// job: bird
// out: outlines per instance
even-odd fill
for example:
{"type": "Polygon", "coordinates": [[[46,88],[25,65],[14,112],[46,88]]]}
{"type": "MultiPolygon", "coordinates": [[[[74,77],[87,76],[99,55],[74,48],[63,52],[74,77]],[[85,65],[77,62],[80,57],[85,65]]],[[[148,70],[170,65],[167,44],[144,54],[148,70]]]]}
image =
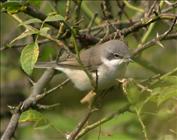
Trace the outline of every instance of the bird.
{"type": "Polygon", "coordinates": [[[124,76],[128,64],[131,60],[131,56],[128,47],[123,41],[119,40],[110,40],[106,42],[101,44],[98,44],[85,50],[81,50],[80,53],[80,60],[82,64],[83,65],[80,64],[75,56],[70,57],[65,60],[60,61],[58,62],[54,61],[48,62],[39,62],[34,66],[37,68],[52,68],[59,71],[63,72],[71,81],[78,90],[84,91],[93,89],[93,86],[90,79],[88,75],[83,68],[83,67],[89,72],[92,77],[94,82],[97,82],[97,86],[98,90],[103,90],[108,88],[112,86],[116,80],[116,79],[120,79],[124,76]]]}

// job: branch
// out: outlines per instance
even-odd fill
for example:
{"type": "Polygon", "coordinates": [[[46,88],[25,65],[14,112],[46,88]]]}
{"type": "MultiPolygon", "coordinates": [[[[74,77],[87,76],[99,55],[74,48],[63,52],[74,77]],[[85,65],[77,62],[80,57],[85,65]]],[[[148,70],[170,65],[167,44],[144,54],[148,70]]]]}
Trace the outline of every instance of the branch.
{"type": "MultiPolygon", "coordinates": [[[[66,4],[65,17],[64,18],[65,22],[69,19],[70,9],[71,1],[69,0],[67,0],[66,4]]],[[[57,35],[57,38],[61,38],[62,34],[66,33],[63,31],[65,31],[64,28],[65,24],[62,22],[60,25],[57,35]]]]}
{"type": "Polygon", "coordinates": [[[47,69],[35,85],[33,86],[31,95],[21,104],[18,104],[20,105],[16,107],[12,116],[8,125],[1,138],[1,140],[9,140],[13,137],[15,132],[18,125],[18,121],[22,112],[26,110],[33,105],[37,103],[37,101],[35,97],[41,93],[43,89],[46,85],[52,78],[54,74],[54,70],[52,69],[47,69]]]}
{"type": "Polygon", "coordinates": [[[117,111],[102,119],[92,124],[87,126],[83,129],[82,130],[78,135],[77,134],[76,140],[80,138],[91,130],[99,126],[104,123],[105,123],[119,115],[123,113],[124,113],[129,110],[130,104],[127,105],[117,111]]]}
{"type": "Polygon", "coordinates": [[[82,28],[79,32],[81,33],[79,34],[85,34],[89,29],[91,33],[92,31],[92,34],[96,34],[94,33],[99,31],[100,30],[101,30],[107,26],[108,26],[108,27],[111,32],[116,31],[112,29],[113,25],[115,28],[121,29],[126,28],[133,24],[137,22],[138,21],[132,21],[132,23],[126,22],[113,21],[112,23],[111,21],[111,26],[109,23],[109,25],[106,23],[100,24],[102,25],[93,26],[92,28],[88,29],[89,28],[83,29],[82,28]]]}
{"type": "MultiPolygon", "coordinates": [[[[47,15],[45,15],[45,14],[41,12],[37,9],[30,5],[28,5],[24,11],[24,13],[25,13],[31,16],[39,19],[43,21],[46,19],[47,15]]],[[[58,29],[59,27],[59,22],[54,22],[56,21],[52,22],[45,22],[48,24],[52,26],[53,26],[53,27],[58,29]]]]}
{"type": "Polygon", "coordinates": [[[166,35],[166,33],[165,33],[163,34],[162,34],[155,38],[149,41],[140,47],[135,50],[132,55],[134,57],[135,57],[139,54],[141,53],[146,49],[151,47],[156,44],[157,44],[157,41],[160,41],[172,39],[177,39],[177,33],[173,33],[166,35]]]}
{"type": "Polygon", "coordinates": [[[162,13],[165,13],[170,11],[171,10],[176,8],[177,6],[177,2],[172,3],[168,8],[162,10],[162,13]]]}
{"type": "MultiPolygon", "coordinates": [[[[96,102],[97,102],[97,101],[96,97],[97,98],[102,94],[96,94],[96,92],[92,91],[90,91],[84,98],[87,98],[88,96],[90,97],[89,102],[87,99],[87,101],[85,100],[85,103],[87,102],[89,105],[89,109],[87,114],[86,114],[81,122],[80,121],[78,125],[70,134],[66,135],[66,138],[69,140],[76,140],[76,138],[78,135],[82,130],[88,121],[91,116],[93,112],[97,111],[98,109],[94,107],[96,102]]],[[[81,99],[83,100],[84,100],[84,99],[81,99]]]]}
{"type": "Polygon", "coordinates": [[[73,130],[70,134],[66,136],[68,140],[75,140],[75,139],[84,126],[87,122],[93,111],[91,110],[89,110],[89,111],[84,118],[78,125],[76,128],[76,129],[73,130]]]}
{"type": "Polygon", "coordinates": [[[103,0],[101,4],[101,8],[105,19],[112,19],[113,18],[112,14],[110,1],[104,0],[103,0]]]}
{"type": "Polygon", "coordinates": [[[67,79],[65,80],[61,83],[55,87],[53,87],[53,88],[49,90],[44,92],[44,93],[37,95],[36,98],[37,101],[41,99],[54,91],[59,88],[63,88],[61,87],[63,86],[69,82],[70,80],[71,79],[67,79]]]}
{"type": "Polygon", "coordinates": [[[127,0],[122,1],[124,2],[126,6],[132,10],[134,10],[138,12],[144,13],[144,9],[138,8],[140,7],[135,7],[135,6],[130,4],[127,0]]]}
{"type": "Polygon", "coordinates": [[[82,0],[73,0],[73,2],[74,2],[76,6],[75,11],[75,18],[74,16],[75,22],[78,22],[79,21],[81,12],[80,13],[81,9],[82,0]]]}
{"type": "Polygon", "coordinates": [[[138,30],[144,28],[142,27],[146,27],[152,23],[159,20],[174,20],[176,16],[177,15],[171,14],[160,14],[157,16],[153,16],[148,19],[143,18],[141,21],[139,21],[133,25],[120,31],[119,33],[115,32],[111,34],[105,38],[104,37],[103,42],[105,42],[111,39],[120,38],[120,35],[126,36],[130,34],[131,33],[138,31],[138,30]]]}
{"type": "MultiPolygon", "coordinates": [[[[44,13],[40,12],[39,10],[35,8],[30,5],[29,4],[24,12],[25,13],[33,17],[43,20],[47,17],[44,13]]],[[[165,13],[177,7],[177,2],[175,2],[167,8],[162,10],[162,13],[165,13]]],[[[58,22],[48,22],[47,24],[51,25],[52,26],[57,29],[59,28],[59,26],[58,22]]],[[[93,30],[98,26],[93,26],[95,27],[91,28],[91,32],[93,28],[93,30]]],[[[84,33],[84,30],[81,29],[80,32],[83,33],[84,33]]],[[[101,27],[104,28],[104,27],[105,26],[101,27]]],[[[124,27],[124,22],[123,25],[124,27]]],[[[125,26],[127,27],[126,24],[125,26]]]]}
{"type": "Polygon", "coordinates": [[[166,77],[173,74],[177,73],[177,67],[175,68],[169,72],[159,77],[152,82],[151,82],[150,86],[151,84],[151,86],[155,84],[166,77]]]}
{"type": "Polygon", "coordinates": [[[147,61],[138,55],[140,54],[145,50],[151,47],[156,44],[160,44],[158,42],[165,40],[177,39],[177,33],[173,33],[166,35],[165,33],[161,35],[160,35],[144,44],[143,44],[134,51],[132,55],[133,60],[134,60],[139,64],[144,67],[150,70],[155,73],[159,73],[162,74],[165,72],[157,68],[147,61]]]}
{"type": "MultiPolygon", "coordinates": [[[[12,49],[21,48],[31,43],[23,43],[25,44],[20,44],[9,46],[11,47],[7,46],[2,46],[0,49],[0,51],[3,51],[8,49],[12,49]]],[[[46,39],[38,41],[38,45],[40,45],[50,42],[50,40],[46,39]]]]}
{"type": "MultiPolygon", "coordinates": [[[[165,17],[164,18],[161,14],[160,17],[153,19],[155,20],[150,21],[150,23],[142,24],[141,22],[135,22],[137,23],[132,26],[134,27],[130,26],[126,31],[126,29],[121,32],[121,34],[126,35],[130,34],[131,32],[135,32],[134,31],[139,29],[140,28],[145,27],[151,23],[152,22],[153,22],[160,19],[167,19],[171,20],[169,18],[165,17]]],[[[26,9],[24,10],[24,14],[25,13],[33,17],[37,18],[41,20],[43,20],[48,16],[46,15],[42,12],[41,12],[37,9],[30,5],[28,5],[26,9]]],[[[78,35],[80,39],[86,40],[87,42],[87,39],[88,39],[88,43],[89,42],[91,41],[92,44],[94,44],[100,41],[99,40],[99,39],[93,36],[89,38],[89,40],[88,38],[84,37],[83,36],[84,33],[85,35],[85,30],[80,29],[82,30],[78,31],[81,33],[78,35]],[[95,40],[93,41],[91,40],[95,40]]],[[[177,2],[175,2],[172,4],[167,8],[163,10],[162,9],[162,14],[163,14],[177,7],[177,2]]],[[[57,29],[59,29],[59,22],[48,22],[47,24],[51,25],[52,26],[57,29]]],[[[112,33],[109,37],[104,40],[111,40],[109,39],[115,36],[115,33],[112,33]]],[[[94,29],[98,29],[98,28],[99,27],[95,26],[89,30],[92,31],[91,32],[96,30],[94,29]]],[[[127,24],[121,23],[123,24],[119,24],[120,27],[127,27],[127,24]]],[[[85,11],[85,4],[86,6],[85,1],[83,5],[81,5],[83,11],[84,9],[85,11]]],[[[100,30],[104,28],[106,28],[104,27],[108,25],[103,24],[103,26],[101,25],[103,27],[99,28],[99,30],[100,30]]],[[[104,35],[104,33],[103,32],[100,36],[100,37],[104,35]]],[[[65,38],[71,37],[66,35],[65,38]]],[[[71,31],[69,31],[68,33],[69,35],[71,31]]],[[[115,38],[119,38],[119,34],[118,36],[115,38]]],[[[130,25],[128,22],[128,26],[130,25]]],[[[142,19],[145,20],[147,19],[142,19]]],[[[86,31],[87,32],[88,32],[88,30],[86,31]]],[[[112,32],[114,32],[113,30],[112,32]]]]}
{"type": "MultiPolygon", "coordinates": [[[[82,0],[81,8],[82,10],[90,19],[94,16],[94,12],[90,10],[90,9],[87,4],[87,1],[82,0]]],[[[98,16],[95,20],[95,24],[100,24],[101,22],[101,20],[98,16]]]]}

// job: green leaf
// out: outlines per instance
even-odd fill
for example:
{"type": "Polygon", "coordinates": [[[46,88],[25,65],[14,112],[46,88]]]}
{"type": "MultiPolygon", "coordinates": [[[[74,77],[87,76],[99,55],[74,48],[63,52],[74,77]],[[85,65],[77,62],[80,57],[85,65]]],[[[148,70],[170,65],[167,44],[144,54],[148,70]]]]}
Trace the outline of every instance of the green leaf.
{"type": "Polygon", "coordinates": [[[163,93],[159,95],[161,96],[158,97],[158,101],[157,104],[159,105],[170,99],[175,98],[173,97],[177,97],[177,84],[176,86],[172,86],[165,88],[162,89],[163,93]]]}
{"type": "Polygon", "coordinates": [[[34,122],[34,126],[36,129],[40,129],[47,128],[49,126],[49,122],[47,118],[44,117],[44,115],[37,111],[32,109],[30,109],[26,111],[21,114],[19,121],[21,123],[30,122],[34,122]]]}
{"type": "Polygon", "coordinates": [[[131,81],[128,81],[128,82],[124,88],[125,90],[124,89],[125,93],[126,91],[127,97],[130,103],[134,104],[138,102],[140,97],[140,93],[141,95],[140,91],[136,85],[135,82],[131,81]]]}
{"type": "Polygon", "coordinates": [[[153,94],[158,94],[158,96],[156,96],[157,105],[159,106],[160,105],[166,101],[172,98],[177,97],[177,85],[171,85],[173,86],[165,87],[160,87],[153,89],[153,94]]]}
{"type": "Polygon", "coordinates": [[[17,13],[19,11],[25,9],[23,8],[27,8],[23,5],[22,6],[22,2],[18,0],[13,0],[15,1],[8,0],[8,1],[2,4],[2,7],[6,9],[7,9],[8,12],[13,13],[17,13]]]}
{"type": "Polygon", "coordinates": [[[24,47],[24,49],[22,51],[20,59],[21,64],[22,68],[26,73],[30,75],[32,72],[34,65],[36,62],[38,58],[39,52],[39,48],[37,43],[32,43],[24,47]]]}
{"type": "Polygon", "coordinates": [[[10,42],[10,44],[14,43],[16,41],[24,38],[33,34],[37,34],[38,32],[39,31],[31,30],[26,30],[26,31],[22,33],[10,42]]]}
{"type": "Polygon", "coordinates": [[[40,7],[42,1],[40,0],[28,0],[29,3],[37,7],[40,7]]]}
{"type": "Polygon", "coordinates": [[[30,109],[26,111],[21,114],[19,121],[20,123],[25,122],[33,122],[41,120],[43,117],[41,113],[35,110],[31,109],[30,109]]]}
{"type": "Polygon", "coordinates": [[[159,87],[167,87],[172,85],[176,85],[177,83],[177,76],[168,76],[164,77],[161,81],[160,79],[156,84],[153,85],[154,88],[159,87]]]}
{"type": "Polygon", "coordinates": [[[28,24],[37,23],[41,23],[43,22],[39,19],[37,18],[33,18],[28,20],[27,20],[22,23],[19,24],[19,26],[26,24],[27,25],[28,24]]]}
{"type": "Polygon", "coordinates": [[[49,113],[51,114],[45,114],[49,121],[50,121],[50,125],[51,125],[58,129],[65,131],[68,130],[66,131],[71,131],[76,124],[77,126],[77,124],[76,120],[72,117],[66,117],[65,115],[53,113],[54,114],[49,113]]]}
{"type": "Polygon", "coordinates": [[[64,21],[64,17],[58,14],[54,14],[56,15],[49,15],[45,20],[45,22],[60,21],[64,21]]]}
{"type": "Polygon", "coordinates": [[[153,96],[151,94],[150,96],[150,91],[147,91],[146,88],[147,87],[145,87],[139,83],[134,80],[131,80],[127,82],[124,86],[124,92],[126,93],[128,101],[132,104],[131,108],[129,109],[134,110],[135,110],[139,112],[141,112],[141,111],[146,104],[150,101],[153,96]]]}
{"type": "Polygon", "coordinates": [[[47,35],[47,34],[50,29],[49,27],[44,27],[40,29],[40,35],[44,36],[47,35]]]}
{"type": "Polygon", "coordinates": [[[177,97],[177,76],[168,76],[164,78],[154,85],[152,86],[154,87],[152,91],[152,95],[155,95],[153,99],[152,100],[157,103],[158,106],[165,102],[166,101],[175,97],[177,97]]]}

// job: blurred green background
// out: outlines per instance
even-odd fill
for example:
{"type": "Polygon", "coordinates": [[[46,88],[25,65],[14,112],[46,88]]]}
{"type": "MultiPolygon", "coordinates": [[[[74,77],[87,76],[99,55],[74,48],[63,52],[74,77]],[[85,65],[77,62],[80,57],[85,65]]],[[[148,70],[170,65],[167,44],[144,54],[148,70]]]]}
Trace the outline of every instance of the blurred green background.
{"type": "MultiPolygon", "coordinates": [[[[22,114],[18,129],[15,135],[17,140],[51,140],[64,140],[65,135],[73,130],[86,114],[87,110],[87,106],[80,103],[80,101],[87,93],[81,92],[74,88],[70,82],[62,88],[57,90],[53,93],[42,100],[40,103],[47,105],[59,103],[59,106],[45,110],[37,110],[31,109],[22,114]]],[[[152,99],[146,100],[152,96],[147,93],[138,93],[137,89],[128,89],[134,97],[138,96],[138,103],[144,103],[140,113],[149,140],[177,140],[177,90],[175,86],[177,82],[176,74],[170,77],[167,77],[166,81],[161,81],[171,83],[168,85],[154,85],[157,86],[156,92],[166,94],[162,97],[153,96],[152,99]],[[157,104],[156,98],[164,98],[164,102],[157,104]]],[[[18,103],[28,97],[31,85],[26,75],[21,68],[19,59],[21,51],[23,47],[15,49],[12,48],[1,51],[1,114],[1,134],[2,134],[9,121],[11,115],[7,106],[10,105],[18,105],[18,103]]],[[[126,112],[118,116],[97,128],[96,128],[85,135],[80,139],[87,140],[141,140],[145,139],[142,125],[136,113],[133,111],[131,112],[126,112]]],[[[141,55],[148,63],[164,73],[166,73],[177,67],[177,40],[171,40],[163,41],[164,48],[160,47],[156,45],[144,51],[141,55]]],[[[89,124],[98,120],[116,111],[128,102],[127,97],[118,83],[114,87],[105,97],[101,102],[99,110],[94,113],[89,120],[89,124]]],[[[79,26],[80,29],[86,29],[94,13],[98,13],[97,19],[92,26],[100,25],[107,22],[104,18],[100,4],[103,2],[100,0],[83,0],[82,3],[80,16],[81,22],[79,26]]],[[[6,45],[24,30],[10,15],[4,12],[0,12],[1,20],[0,24],[1,30],[1,48],[6,45]]],[[[66,1],[64,0],[53,1],[28,0],[30,4],[47,15],[52,12],[56,12],[65,17],[66,1]]],[[[159,74],[136,63],[129,64],[125,78],[131,78],[137,81],[145,80],[159,74]]],[[[44,44],[40,45],[40,50],[39,61],[48,61],[57,57],[58,47],[52,41],[44,44]]],[[[132,34],[125,37],[124,39],[127,43],[131,52],[135,50],[140,43],[140,41],[147,29],[136,31],[137,41],[132,34]]],[[[169,27],[169,22],[160,20],[156,22],[150,34],[147,39],[147,41],[153,39],[158,34],[164,33],[169,27]]],[[[110,0],[112,17],[109,22],[119,20],[122,22],[128,22],[127,15],[126,17],[123,13],[121,19],[119,15],[120,8],[118,8],[116,0],[110,0]]],[[[141,0],[132,0],[128,3],[145,10],[146,10],[152,5],[153,1],[151,2],[141,0]]],[[[47,90],[55,86],[66,78],[66,76],[62,74],[57,74],[52,80],[47,87],[47,90]]],[[[140,19],[139,15],[140,13],[127,6],[124,9],[131,20],[140,19]]],[[[69,19],[68,21],[71,25],[74,24],[75,12],[76,7],[72,0],[69,15],[69,19]]],[[[44,70],[34,69],[31,79],[35,81],[38,79],[44,70]]],[[[26,38],[15,42],[17,45],[30,42],[34,39],[31,37],[26,38]]],[[[32,18],[21,11],[18,15],[24,20],[32,18]]],[[[175,8],[170,13],[177,14],[177,9],[175,8]]],[[[169,7],[165,2],[162,8],[169,7]]],[[[56,33],[56,29],[52,28],[52,33],[56,33]]],[[[172,4],[176,0],[170,1],[172,4]]]]}

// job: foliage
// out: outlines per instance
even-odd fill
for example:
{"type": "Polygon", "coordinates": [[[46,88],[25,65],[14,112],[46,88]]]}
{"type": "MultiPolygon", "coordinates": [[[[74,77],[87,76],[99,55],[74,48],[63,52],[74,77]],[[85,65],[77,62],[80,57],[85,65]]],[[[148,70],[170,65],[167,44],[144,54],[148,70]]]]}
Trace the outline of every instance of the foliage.
{"type": "Polygon", "coordinates": [[[21,65],[23,69],[27,74],[31,74],[33,69],[34,65],[36,62],[38,58],[39,52],[39,48],[37,43],[34,43],[30,44],[25,47],[24,48],[22,51],[20,59],[21,63],[21,65]]]}

